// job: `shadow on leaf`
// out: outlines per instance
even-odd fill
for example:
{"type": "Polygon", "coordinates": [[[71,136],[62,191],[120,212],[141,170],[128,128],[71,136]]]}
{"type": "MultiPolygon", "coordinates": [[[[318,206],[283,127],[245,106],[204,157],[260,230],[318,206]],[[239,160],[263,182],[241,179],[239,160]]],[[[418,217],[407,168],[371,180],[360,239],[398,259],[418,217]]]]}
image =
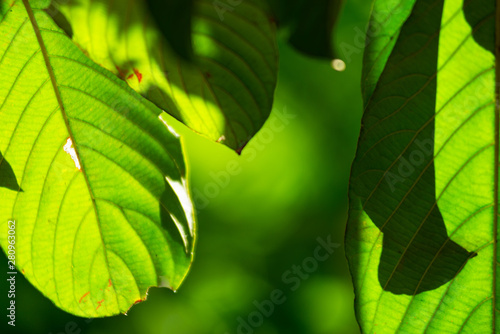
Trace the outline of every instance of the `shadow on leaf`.
{"type": "Polygon", "coordinates": [[[484,48],[494,54],[495,42],[495,34],[491,32],[495,32],[495,3],[491,1],[487,2],[483,2],[478,0],[464,0],[463,5],[463,11],[467,22],[471,28],[474,40],[484,48]]]}
{"type": "Polygon", "coordinates": [[[434,143],[439,35],[444,0],[417,2],[410,16],[401,31],[395,46],[364,115],[357,160],[353,168],[353,176],[358,179],[353,185],[355,193],[360,197],[363,209],[383,234],[383,246],[378,269],[379,283],[384,290],[397,294],[413,295],[438,288],[456,277],[469,259],[477,255],[468,251],[450,239],[441,213],[437,204],[434,159],[434,143]],[[398,98],[393,95],[405,95],[398,98]]]}
{"type": "Polygon", "coordinates": [[[19,191],[23,191],[20,187],[18,183],[17,179],[11,166],[8,162],[3,156],[1,152],[0,153],[0,187],[3,187],[17,192],[19,191]]]}

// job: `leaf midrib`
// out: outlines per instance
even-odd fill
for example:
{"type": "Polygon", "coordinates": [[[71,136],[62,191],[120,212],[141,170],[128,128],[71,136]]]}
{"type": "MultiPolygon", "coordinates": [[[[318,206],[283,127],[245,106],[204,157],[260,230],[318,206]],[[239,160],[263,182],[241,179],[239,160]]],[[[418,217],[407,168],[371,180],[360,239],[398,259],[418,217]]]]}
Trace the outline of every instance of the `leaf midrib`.
{"type": "MultiPolygon", "coordinates": [[[[85,180],[92,203],[97,223],[99,227],[99,234],[103,248],[103,253],[109,276],[111,276],[111,272],[109,266],[106,247],[104,241],[101,229],[101,224],[95,199],[92,188],[91,188],[88,177],[85,170],[84,165],[79,153],[72,130],[70,126],[66,112],[58,86],[53,69],[51,65],[50,58],[39,27],[30,4],[29,5],[29,0],[22,0],[35,34],[43,56],[45,65],[60,109],[69,136],[73,144],[77,158],[81,165],[81,171],[85,180]]],[[[120,306],[117,298],[117,308],[120,306]]],[[[114,295],[117,297],[116,290],[114,295]]],[[[114,291],[115,287],[113,287],[114,291]]]]}

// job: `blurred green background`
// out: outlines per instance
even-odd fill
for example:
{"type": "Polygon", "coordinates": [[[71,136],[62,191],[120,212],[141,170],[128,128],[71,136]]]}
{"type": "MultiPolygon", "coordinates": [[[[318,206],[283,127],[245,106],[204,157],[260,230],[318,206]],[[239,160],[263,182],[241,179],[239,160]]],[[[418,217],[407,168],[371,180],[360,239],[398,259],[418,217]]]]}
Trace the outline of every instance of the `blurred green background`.
{"type": "MultiPolygon", "coordinates": [[[[348,67],[342,72],[335,72],[328,61],[312,59],[299,54],[282,42],[279,80],[273,113],[263,129],[238,156],[228,149],[195,135],[178,123],[173,125],[184,137],[191,176],[191,184],[198,206],[198,241],[196,258],[191,272],[177,294],[167,289],[151,288],[147,301],[134,306],[127,315],[91,320],[76,317],[59,310],[28,283],[21,275],[17,276],[16,307],[16,327],[7,326],[7,318],[2,321],[2,333],[72,333],[211,334],[258,333],[267,334],[284,333],[295,334],[360,333],[354,317],[352,286],[343,247],[344,234],[348,203],[347,194],[350,166],[355,152],[362,110],[360,83],[362,50],[355,46],[366,26],[371,1],[351,0],[346,3],[336,31],[336,42],[340,57],[346,61],[348,67]],[[314,254],[318,236],[325,240],[330,236],[332,242],[340,245],[333,254],[306,278],[292,284],[283,280],[282,275],[314,254]],[[262,317],[262,325],[241,327],[241,323],[254,315],[253,324],[258,323],[256,304],[268,299],[275,288],[283,291],[285,302],[275,306],[271,315],[262,317]],[[227,179],[220,176],[229,164],[236,172],[227,179]],[[346,59],[339,46],[350,45],[353,53],[346,59]],[[220,175],[219,183],[213,178],[220,175]]],[[[3,278],[0,288],[7,295],[7,281],[3,278]]],[[[5,310],[9,299],[3,297],[5,310]]],[[[299,277],[292,273],[287,277],[299,277]]]]}

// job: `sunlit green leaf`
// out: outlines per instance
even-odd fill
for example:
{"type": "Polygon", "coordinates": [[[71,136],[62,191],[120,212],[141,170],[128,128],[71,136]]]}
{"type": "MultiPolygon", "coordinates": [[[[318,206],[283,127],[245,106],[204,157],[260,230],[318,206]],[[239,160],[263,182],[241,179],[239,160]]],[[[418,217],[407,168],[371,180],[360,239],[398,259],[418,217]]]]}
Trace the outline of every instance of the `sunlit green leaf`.
{"type": "Polygon", "coordinates": [[[498,187],[499,121],[496,55],[500,43],[495,40],[495,24],[498,10],[493,1],[420,0],[405,2],[376,0],[371,24],[379,26],[365,55],[364,72],[365,109],[356,157],[352,168],[350,192],[350,215],[346,240],[346,248],[356,292],[356,312],[363,333],[494,333],[499,331],[500,322],[497,286],[498,252],[497,242],[498,224],[498,187]],[[392,10],[380,15],[376,10],[384,7],[392,10]]]}
{"type": "Polygon", "coordinates": [[[71,0],[58,7],[72,27],[74,42],[97,63],[115,73],[141,94],[197,132],[239,151],[260,128],[270,114],[277,77],[277,61],[278,53],[275,38],[275,28],[265,0],[248,0],[232,4],[209,0],[197,0],[193,2],[192,30],[193,58],[189,61],[180,56],[169,47],[142,0],[122,1],[98,0],[71,0]]]}
{"type": "Polygon", "coordinates": [[[15,260],[17,267],[33,285],[62,309],[77,315],[89,317],[106,316],[125,312],[135,303],[145,299],[149,286],[166,286],[177,290],[191,264],[195,232],[193,210],[187,191],[185,167],[179,140],[158,118],[158,109],[128,87],[126,83],[88,59],[54,23],[46,13],[26,0],[8,1],[0,20],[0,173],[0,218],[3,236],[0,242],[4,251],[8,254],[7,220],[15,220],[15,260]]]}

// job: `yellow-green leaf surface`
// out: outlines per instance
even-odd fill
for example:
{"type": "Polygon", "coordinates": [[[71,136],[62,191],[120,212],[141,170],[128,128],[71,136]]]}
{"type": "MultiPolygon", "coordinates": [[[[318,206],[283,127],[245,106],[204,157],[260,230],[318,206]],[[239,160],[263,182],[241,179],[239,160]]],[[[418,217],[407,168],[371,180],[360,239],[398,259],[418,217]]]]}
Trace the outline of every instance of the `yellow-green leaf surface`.
{"type": "Polygon", "coordinates": [[[405,9],[395,10],[399,1],[376,0],[374,8],[394,8],[385,15],[387,24],[377,16],[371,20],[380,24],[373,38],[375,44],[367,48],[364,65],[364,90],[365,106],[359,143],[351,174],[350,197],[350,211],[346,239],[346,250],[355,288],[357,318],[363,333],[495,333],[500,331],[498,288],[498,227],[499,99],[498,77],[500,5],[498,1],[474,0],[420,0],[404,2],[405,9]]]}
{"type": "Polygon", "coordinates": [[[113,72],[126,81],[131,87],[195,131],[238,151],[242,149],[248,141],[261,127],[270,114],[277,77],[277,63],[278,53],[275,37],[275,27],[265,0],[248,0],[222,5],[217,1],[207,0],[193,0],[192,25],[193,55],[191,61],[181,57],[170,48],[161,34],[148,10],[145,2],[141,0],[122,1],[100,0],[73,0],[62,3],[58,8],[66,19],[60,21],[62,26],[68,21],[72,29],[73,41],[97,63],[113,72]]]}
{"type": "Polygon", "coordinates": [[[17,267],[35,287],[62,309],[79,316],[96,317],[124,313],[135,303],[145,299],[149,286],[164,286],[177,289],[191,265],[195,231],[193,212],[186,185],[186,173],[180,141],[158,118],[158,109],[135,92],[113,74],[98,66],[86,57],[40,7],[41,1],[3,1],[0,23],[0,190],[0,219],[3,227],[2,248],[7,252],[7,222],[12,219],[16,224],[15,245],[17,267]]]}

